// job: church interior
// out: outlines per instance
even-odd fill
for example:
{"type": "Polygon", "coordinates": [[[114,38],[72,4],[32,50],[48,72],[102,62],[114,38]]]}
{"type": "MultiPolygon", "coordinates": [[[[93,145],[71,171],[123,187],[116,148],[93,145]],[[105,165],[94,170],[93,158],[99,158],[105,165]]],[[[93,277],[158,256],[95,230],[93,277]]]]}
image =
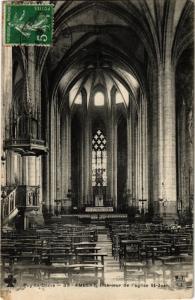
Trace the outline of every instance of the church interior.
{"type": "Polygon", "coordinates": [[[2,89],[1,116],[1,278],[2,286],[15,287],[31,283],[52,284],[56,282],[73,286],[78,284],[110,285],[115,284],[155,284],[164,289],[191,289],[193,270],[193,202],[194,198],[193,173],[193,119],[194,103],[193,84],[194,37],[193,24],[194,6],[192,1],[184,0],[135,0],[122,1],[83,0],[79,1],[43,1],[54,5],[54,19],[53,42],[51,47],[32,46],[2,47],[4,75],[2,89]]]}

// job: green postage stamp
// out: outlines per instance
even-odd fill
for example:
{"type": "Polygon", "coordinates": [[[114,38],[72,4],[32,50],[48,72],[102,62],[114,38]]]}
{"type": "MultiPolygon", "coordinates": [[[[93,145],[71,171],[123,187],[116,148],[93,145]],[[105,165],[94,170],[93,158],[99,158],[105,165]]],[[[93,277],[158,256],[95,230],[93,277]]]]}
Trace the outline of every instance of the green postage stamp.
{"type": "Polygon", "coordinates": [[[4,39],[5,45],[30,45],[51,46],[52,42],[53,28],[53,11],[54,9],[52,4],[23,4],[9,3],[5,3],[4,18],[4,39]]]}

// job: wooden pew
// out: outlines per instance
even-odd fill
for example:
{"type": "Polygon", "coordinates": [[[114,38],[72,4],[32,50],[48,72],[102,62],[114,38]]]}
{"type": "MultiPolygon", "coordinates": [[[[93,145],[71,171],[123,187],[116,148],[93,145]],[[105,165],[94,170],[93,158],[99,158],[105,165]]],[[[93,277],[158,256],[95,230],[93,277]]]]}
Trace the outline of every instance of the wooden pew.
{"type": "Polygon", "coordinates": [[[87,263],[96,263],[96,264],[100,261],[102,265],[104,266],[104,257],[107,256],[107,253],[79,253],[75,256],[77,257],[77,262],[80,263],[80,262],[84,264],[87,263]],[[100,260],[99,259],[100,257],[100,260]]]}
{"type": "Polygon", "coordinates": [[[104,284],[104,266],[99,264],[100,265],[88,264],[75,264],[69,266],[69,283],[72,284],[79,284],[84,285],[84,286],[93,284],[96,285],[100,284],[104,284]],[[99,270],[101,274],[99,277],[99,270]]]}

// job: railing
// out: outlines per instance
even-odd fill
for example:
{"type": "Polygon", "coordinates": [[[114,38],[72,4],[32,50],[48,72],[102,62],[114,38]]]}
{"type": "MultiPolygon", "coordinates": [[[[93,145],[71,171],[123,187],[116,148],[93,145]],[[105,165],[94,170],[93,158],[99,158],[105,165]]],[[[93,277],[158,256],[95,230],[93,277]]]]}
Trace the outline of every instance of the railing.
{"type": "Polygon", "coordinates": [[[10,188],[12,187],[3,187],[2,189],[2,193],[1,210],[1,216],[2,220],[6,220],[4,219],[9,216],[16,208],[16,199],[17,185],[10,193],[10,188]]]}
{"type": "Polygon", "coordinates": [[[10,113],[10,123],[9,134],[7,138],[4,142],[4,149],[10,149],[22,155],[34,155],[38,156],[44,154],[48,152],[48,148],[46,142],[42,138],[41,132],[40,117],[40,113],[30,113],[24,112],[20,115],[16,115],[12,110],[10,113]]]}
{"type": "Polygon", "coordinates": [[[19,144],[23,145],[21,144],[25,144],[30,143],[39,145],[44,146],[45,146],[45,141],[43,140],[35,139],[28,137],[27,138],[15,139],[13,138],[5,141],[5,146],[7,146],[11,144],[15,145],[19,144]]]}
{"type": "Polygon", "coordinates": [[[29,209],[40,206],[40,186],[34,186],[20,185],[19,187],[18,185],[17,198],[17,206],[20,207],[24,207],[29,209]]]}
{"type": "Polygon", "coordinates": [[[38,186],[33,186],[20,185],[16,186],[6,186],[2,187],[1,204],[1,219],[3,224],[4,224],[17,213],[19,208],[24,208],[28,210],[37,209],[40,205],[40,187],[38,186]]]}

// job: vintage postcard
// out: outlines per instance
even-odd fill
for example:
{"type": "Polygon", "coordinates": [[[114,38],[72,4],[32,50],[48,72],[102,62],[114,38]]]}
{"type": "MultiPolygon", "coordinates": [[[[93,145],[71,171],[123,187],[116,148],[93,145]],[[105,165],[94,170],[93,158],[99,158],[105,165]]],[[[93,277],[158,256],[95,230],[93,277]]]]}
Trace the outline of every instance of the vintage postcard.
{"type": "Polygon", "coordinates": [[[1,8],[1,144],[1,249],[0,254],[1,276],[1,300],[42,299],[75,300],[188,299],[193,298],[193,247],[194,193],[194,36],[194,2],[190,0],[66,0],[62,1],[1,1],[1,8]]]}

